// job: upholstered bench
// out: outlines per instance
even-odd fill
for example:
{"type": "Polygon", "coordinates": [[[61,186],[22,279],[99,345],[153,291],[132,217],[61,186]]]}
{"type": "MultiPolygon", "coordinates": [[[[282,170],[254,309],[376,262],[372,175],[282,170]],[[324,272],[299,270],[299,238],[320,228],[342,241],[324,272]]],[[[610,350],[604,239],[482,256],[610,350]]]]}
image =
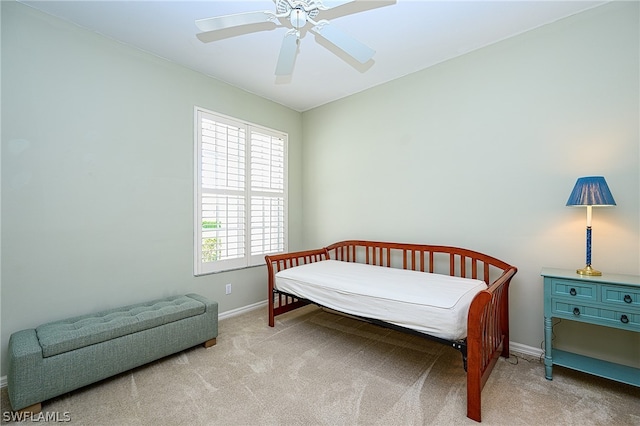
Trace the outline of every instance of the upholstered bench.
{"type": "Polygon", "coordinates": [[[202,343],[207,348],[215,344],[218,331],[218,304],[195,293],[166,298],[44,324],[36,328],[19,331],[10,336],[8,351],[8,395],[13,410],[39,412],[43,401],[202,343]]]}

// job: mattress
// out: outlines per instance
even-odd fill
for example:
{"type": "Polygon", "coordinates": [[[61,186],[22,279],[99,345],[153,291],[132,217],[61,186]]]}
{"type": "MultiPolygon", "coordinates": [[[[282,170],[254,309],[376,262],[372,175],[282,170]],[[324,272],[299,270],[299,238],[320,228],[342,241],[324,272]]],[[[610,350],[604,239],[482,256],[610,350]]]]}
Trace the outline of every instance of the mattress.
{"type": "Polygon", "coordinates": [[[302,265],[283,270],[276,274],[275,286],[277,290],[311,301],[328,308],[357,316],[376,319],[411,329],[444,339],[454,341],[465,338],[467,333],[467,319],[470,303],[477,293],[487,288],[486,284],[480,280],[456,277],[445,275],[334,260],[327,260],[302,265]]]}

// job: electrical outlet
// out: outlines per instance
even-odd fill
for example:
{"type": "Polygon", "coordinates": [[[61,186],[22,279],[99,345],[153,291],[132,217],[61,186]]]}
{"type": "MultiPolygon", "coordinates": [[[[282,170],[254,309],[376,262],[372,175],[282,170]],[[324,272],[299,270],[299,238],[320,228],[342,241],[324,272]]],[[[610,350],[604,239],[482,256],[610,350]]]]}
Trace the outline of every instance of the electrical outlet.
{"type": "Polygon", "coordinates": [[[232,293],[232,287],[231,283],[229,283],[227,284],[226,285],[225,291],[227,295],[232,293]]]}

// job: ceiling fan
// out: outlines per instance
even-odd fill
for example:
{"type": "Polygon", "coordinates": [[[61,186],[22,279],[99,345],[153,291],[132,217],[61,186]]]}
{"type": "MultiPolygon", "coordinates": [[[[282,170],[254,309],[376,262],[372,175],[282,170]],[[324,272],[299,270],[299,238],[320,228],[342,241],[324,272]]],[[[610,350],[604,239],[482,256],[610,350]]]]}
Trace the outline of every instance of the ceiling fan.
{"type": "Polygon", "coordinates": [[[331,7],[325,6],[321,0],[274,0],[276,8],[275,12],[269,11],[255,11],[214,17],[196,20],[195,25],[204,33],[216,31],[253,24],[272,23],[278,26],[290,26],[285,22],[289,21],[291,28],[285,34],[281,47],[275,72],[277,76],[290,75],[293,71],[302,29],[309,23],[313,25],[310,30],[327,40],[361,63],[365,63],[373,57],[375,51],[334,26],[326,19],[316,21],[315,18],[323,11],[354,2],[356,0],[331,1],[331,7]]]}

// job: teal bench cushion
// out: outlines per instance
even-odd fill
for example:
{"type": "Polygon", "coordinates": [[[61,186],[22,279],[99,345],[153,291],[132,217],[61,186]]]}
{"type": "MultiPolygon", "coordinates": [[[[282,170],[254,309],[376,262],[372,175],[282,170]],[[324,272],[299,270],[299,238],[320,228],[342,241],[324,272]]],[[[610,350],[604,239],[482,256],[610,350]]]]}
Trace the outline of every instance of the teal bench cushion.
{"type": "Polygon", "coordinates": [[[76,317],[45,324],[36,328],[36,335],[42,349],[43,357],[49,357],[137,332],[204,313],[206,308],[205,304],[187,295],[169,297],[158,300],[76,317]]]}

